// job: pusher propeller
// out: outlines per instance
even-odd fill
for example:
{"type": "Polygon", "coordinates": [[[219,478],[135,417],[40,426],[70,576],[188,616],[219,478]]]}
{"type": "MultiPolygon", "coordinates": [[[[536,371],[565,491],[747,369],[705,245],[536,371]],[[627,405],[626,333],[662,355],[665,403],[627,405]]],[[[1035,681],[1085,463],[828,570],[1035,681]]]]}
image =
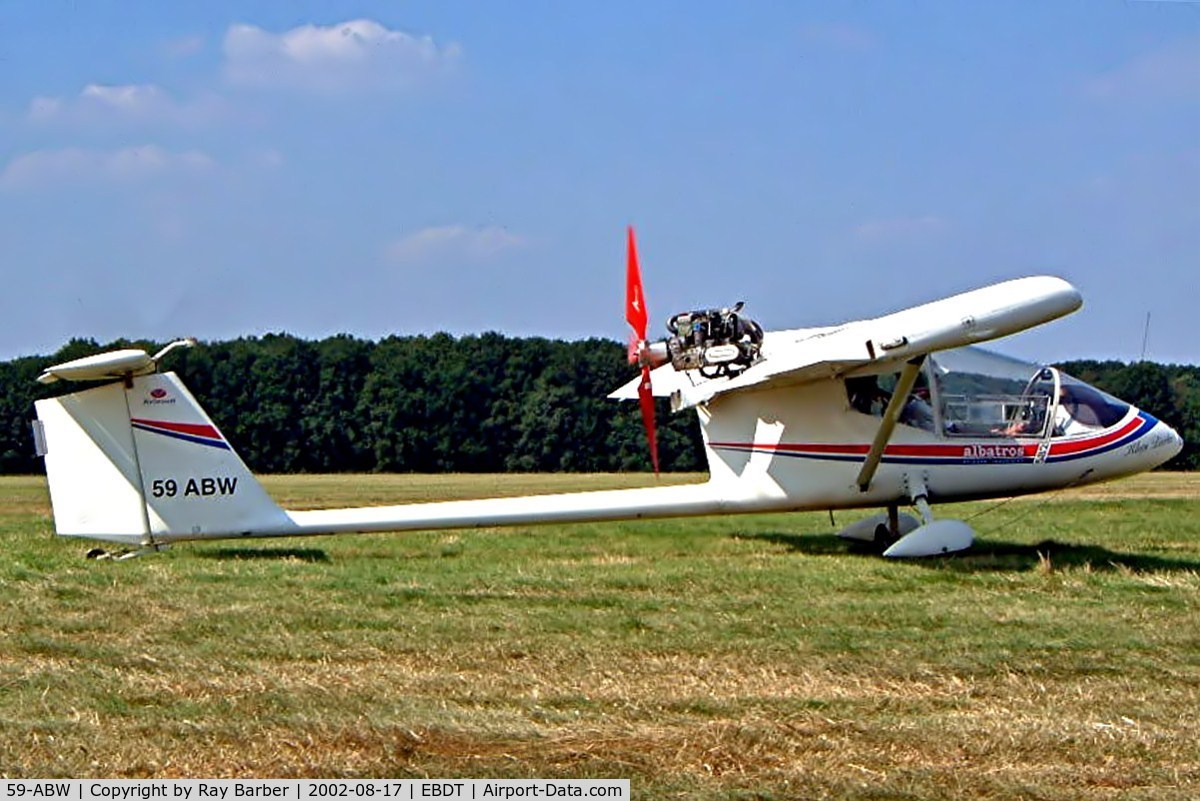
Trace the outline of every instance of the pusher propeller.
{"type": "Polygon", "coordinates": [[[659,470],[654,401],[650,373],[653,366],[654,354],[647,340],[648,312],[637,254],[633,227],[629,225],[627,242],[626,319],[632,328],[628,353],[629,362],[639,364],[641,368],[641,379],[638,389],[639,404],[649,446],[652,465],[657,476],[659,470]]]}

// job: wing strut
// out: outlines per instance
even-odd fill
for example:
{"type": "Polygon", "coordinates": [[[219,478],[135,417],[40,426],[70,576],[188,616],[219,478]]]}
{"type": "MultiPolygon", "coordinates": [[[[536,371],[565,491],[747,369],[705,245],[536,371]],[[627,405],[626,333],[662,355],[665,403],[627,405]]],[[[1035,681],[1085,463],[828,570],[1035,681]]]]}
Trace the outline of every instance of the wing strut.
{"type": "Polygon", "coordinates": [[[882,420],[869,452],[858,474],[857,483],[860,490],[864,492],[868,489],[896,424],[911,392],[925,360],[925,354],[905,363],[890,400],[883,414],[882,420]]]}

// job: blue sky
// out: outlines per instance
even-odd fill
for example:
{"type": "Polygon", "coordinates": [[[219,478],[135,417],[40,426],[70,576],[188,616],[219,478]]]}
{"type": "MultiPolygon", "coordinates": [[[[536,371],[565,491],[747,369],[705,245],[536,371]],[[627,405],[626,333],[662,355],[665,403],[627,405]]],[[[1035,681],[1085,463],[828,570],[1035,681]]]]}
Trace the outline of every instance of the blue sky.
{"type": "Polygon", "coordinates": [[[653,324],[682,309],[744,301],[767,329],[816,325],[876,315],[1005,278],[1037,273],[1059,274],[1081,287],[1086,306],[1072,317],[998,346],[1028,359],[1138,358],[1148,312],[1150,359],[1200,363],[1195,325],[1200,289],[1200,4],[1177,2],[960,3],[956,2],[660,2],[7,3],[0,25],[0,357],[50,353],[72,337],[221,339],[281,330],[312,338],[343,331],[366,337],[440,331],[623,339],[623,226],[636,224],[653,324]]]}

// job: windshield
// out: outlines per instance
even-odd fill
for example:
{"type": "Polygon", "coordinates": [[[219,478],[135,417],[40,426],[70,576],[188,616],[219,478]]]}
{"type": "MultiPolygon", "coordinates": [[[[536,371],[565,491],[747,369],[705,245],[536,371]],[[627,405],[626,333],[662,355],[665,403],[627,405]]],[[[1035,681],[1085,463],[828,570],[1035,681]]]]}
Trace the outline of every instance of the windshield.
{"type": "Polygon", "coordinates": [[[1095,431],[1115,425],[1125,417],[1130,408],[1129,404],[1058,370],[1060,387],[1055,415],[1054,436],[1068,436],[1095,431]]]}
{"type": "MultiPolygon", "coordinates": [[[[1108,428],[1120,422],[1129,413],[1130,405],[1052,367],[1038,365],[974,347],[939,352],[929,356],[898,416],[897,423],[951,437],[1042,438],[1046,436],[1071,437],[1108,428]]],[[[890,403],[900,373],[848,377],[844,384],[850,409],[880,418],[890,403]]]]}
{"type": "Polygon", "coordinates": [[[969,347],[940,353],[930,357],[930,371],[935,383],[944,433],[951,436],[989,437],[1040,436],[1044,433],[1051,401],[1055,394],[1055,371],[978,348],[969,347]]]}
{"type": "Polygon", "coordinates": [[[992,437],[1040,437],[1048,433],[1054,437],[1071,437],[1100,430],[1117,424],[1129,413],[1130,405],[1053,367],[1040,366],[974,347],[939,352],[928,359],[928,370],[935,390],[942,431],[949,436],[992,437]]]}

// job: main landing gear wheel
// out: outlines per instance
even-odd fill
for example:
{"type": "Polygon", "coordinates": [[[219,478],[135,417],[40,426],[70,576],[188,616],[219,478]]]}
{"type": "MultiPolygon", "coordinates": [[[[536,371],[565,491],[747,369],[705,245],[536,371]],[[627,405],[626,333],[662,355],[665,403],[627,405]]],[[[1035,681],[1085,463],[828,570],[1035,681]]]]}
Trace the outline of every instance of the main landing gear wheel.
{"type": "Polygon", "coordinates": [[[860,544],[863,551],[881,553],[895,543],[898,539],[919,527],[920,521],[914,516],[907,514],[901,514],[893,507],[886,513],[878,514],[856,522],[837,532],[836,536],[860,544]]]}
{"type": "Polygon", "coordinates": [[[883,552],[883,557],[896,558],[909,558],[942,556],[969,548],[974,540],[974,533],[970,526],[963,521],[948,519],[934,521],[923,482],[918,479],[913,484],[913,504],[921,515],[923,524],[901,537],[883,552]]]}

